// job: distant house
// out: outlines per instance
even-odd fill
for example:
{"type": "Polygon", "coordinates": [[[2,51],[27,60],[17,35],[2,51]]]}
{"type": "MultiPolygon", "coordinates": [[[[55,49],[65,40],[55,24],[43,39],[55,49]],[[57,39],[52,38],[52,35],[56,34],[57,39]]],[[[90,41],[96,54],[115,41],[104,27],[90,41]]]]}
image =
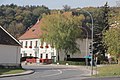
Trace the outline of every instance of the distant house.
{"type": "MultiPolygon", "coordinates": [[[[43,63],[51,63],[52,59],[55,63],[56,61],[56,49],[52,47],[51,46],[51,45],[45,42],[43,42],[41,41],[42,31],[40,28],[41,21],[38,20],[36,24],[28,30],[22,35],[18,38],[22,45],[21,52],[21,56],[24,57],[36,57],[38,58],[37,61],[43,63]]],[[[33,60],[32,62],[37,62],[33,60]]],[[[26,60],[30,61],[29,59],[26,60]]]]}
{"type": "Polygon", "coordinates": [[[2,27],[0,25],[0,67],[8,66],[9,68],[9,66],[16,67],[20,67],[21,66],[20,63],[20,49],[21,45],[20,45],[19,41],[18,41],[12,36],[2,27]]]}

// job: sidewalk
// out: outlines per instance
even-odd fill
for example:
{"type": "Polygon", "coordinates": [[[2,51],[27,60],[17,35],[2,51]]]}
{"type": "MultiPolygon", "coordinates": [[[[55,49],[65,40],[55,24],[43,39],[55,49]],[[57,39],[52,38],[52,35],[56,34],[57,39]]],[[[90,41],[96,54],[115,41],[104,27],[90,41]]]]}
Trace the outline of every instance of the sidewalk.
{"type": "Polygon", "coordinates": [[[19,76],[26,75],[34,73],[34,71],[32,70],[26,70],[25,72],[14,74],[10,74],[0,75],[0,78],[6,77],[19,76]]]}

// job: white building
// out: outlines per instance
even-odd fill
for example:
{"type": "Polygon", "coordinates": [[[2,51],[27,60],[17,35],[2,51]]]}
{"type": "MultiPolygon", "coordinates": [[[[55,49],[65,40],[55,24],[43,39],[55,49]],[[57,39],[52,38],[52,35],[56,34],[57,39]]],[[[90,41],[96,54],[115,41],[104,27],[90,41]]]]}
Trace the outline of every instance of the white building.
{"type": "Polygon", "coordinates": [[[22,45],[21,52],[21,56],[24,57],[28,56],[37,57],[38,59],[43,61],[44,63],[45,61],[46,60],[54,60],[55,63],[56,61],[56,49],[51,47],[51,45],[46,43],[47,42],[42,42],[41,40],[42,32],[40,28],[41,21],[38,21],[35,25],[28,30],[21,36],[18,38],[22,45]]]}
{"type": "Polygon", "coordinates": [[[21,67],[20,60],[20,50],[21,46],[19,42],[12,36],[3,28],[0,26],[0,67],[9,66],[7,67],[11,66],[10,67],[12,66],[13,67],[21,67]]]}

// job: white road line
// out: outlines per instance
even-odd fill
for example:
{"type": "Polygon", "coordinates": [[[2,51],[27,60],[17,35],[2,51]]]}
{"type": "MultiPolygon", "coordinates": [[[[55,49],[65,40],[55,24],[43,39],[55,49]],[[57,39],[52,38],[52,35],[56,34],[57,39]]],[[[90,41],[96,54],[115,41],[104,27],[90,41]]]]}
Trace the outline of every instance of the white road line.
{"type": "Polygon", "coordinates": [[[61,69],[65,71],[68,70],[79,70],[77,69],[61,69]]]}
{"type": "Polygon", "coordinates": [[[62,71],[60,70],[50,70],[53,71],[59,71],[59,73],[47,75],[41,76],[42,77],[46,77],[58,75],[62,74],[62,71]]]}

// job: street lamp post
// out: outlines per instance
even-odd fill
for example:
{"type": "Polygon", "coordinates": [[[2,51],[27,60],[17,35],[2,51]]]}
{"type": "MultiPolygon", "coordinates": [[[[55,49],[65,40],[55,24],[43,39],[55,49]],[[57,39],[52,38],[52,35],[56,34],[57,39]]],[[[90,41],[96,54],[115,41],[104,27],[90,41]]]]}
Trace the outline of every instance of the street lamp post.
{"type": "Polygon", "coordinates": [[[80,9],[81,10],[89,14],[89,15],[91,19],[91,26],[92,24],[91,32],[92,30],[91,35],[91,75],[93,75],[93,18],[90,12],[86,10],[80,9]]]}

